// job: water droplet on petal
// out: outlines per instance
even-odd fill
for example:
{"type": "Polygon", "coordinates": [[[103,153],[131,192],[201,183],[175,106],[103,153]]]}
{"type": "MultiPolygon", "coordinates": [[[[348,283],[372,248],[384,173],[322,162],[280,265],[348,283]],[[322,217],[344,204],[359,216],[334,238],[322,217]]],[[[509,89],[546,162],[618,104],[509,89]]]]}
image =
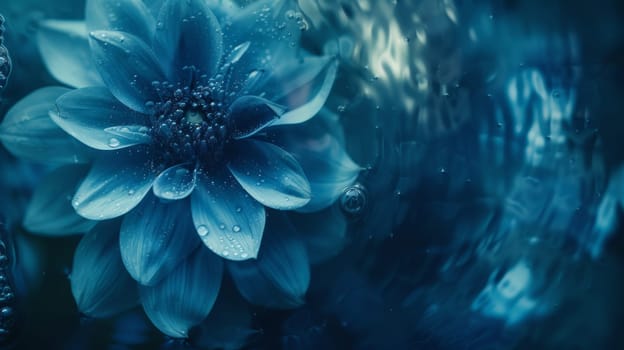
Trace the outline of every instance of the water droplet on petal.
{"type": "Polygon", "coordinates": [[[110,138],[108,142],[109,147],[114,148],[119,147],[120,145],[120,141],[116,138],[110,138]]]}
{"type": "Polygon", "coordinates": [[[241,227],[239,225],[235,225],[232,227],[232,231],[236,233],[240,232],[241,231],[241,227]]]}
{"type": "Polygon", "coordinates": [[[202,237],[207,235],[209,231],[207,227],[208,226],[203,225],[199,225],[196,229],[199,235],[202,236],[202,237]]]}

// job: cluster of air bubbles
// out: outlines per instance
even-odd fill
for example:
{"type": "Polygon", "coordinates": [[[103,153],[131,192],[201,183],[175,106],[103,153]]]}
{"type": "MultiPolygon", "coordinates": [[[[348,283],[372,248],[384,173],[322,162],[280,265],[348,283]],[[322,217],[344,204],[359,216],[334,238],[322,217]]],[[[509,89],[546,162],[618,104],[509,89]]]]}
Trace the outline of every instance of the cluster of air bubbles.
{"type": "Polygon", "coordinates": [[[10,282],[10,265],[8,243],[6,239],[8,236],[4,224],[0,222],[0,306],[0,347],[8,344],[14,336],[15,318],[14,306],[16,301],[13,289],[10,282]]]}
{"type": "Polygon", "coordinates": [[[4,17],[0,14],[0,92],[3,90],[7,83],[9,75],[11,71],[11,62],[7,48],[4,45],[4,33],[5,29],[4,24],[4,17]]]}
{"type": "Polygon", "coordinates": [[[367,191],[361,184],[357,183],[344,189],[339,201],[342,211],[349,216],[354,217],[358,216],[362,214],[366,208],[367,204],[367,191]]]}
{"type": "Polygon", "coordinates": [[[296,21],[297,26],[301,31],[305,31],[309,29],[309,26],[302,13],[296,11],[290,10],[286,12],[286,17],[287,19],[296,21]]]}
{"type": "Polygon", "coordinates": [[[227,78],[219,74],[210,79],[205,75],[199,76],[197,80],[188,86],[180,86],[165,82],[154,81],[152,84],[161,100],[146,102],[146,107],[150,112],[151,118],[150,122],[151,126],[148,131],[155,145],[160,148],[158,153],[162,156],[165,163],[194,162],[200,159],[208,164],[215,163],[222,157],[224,147],[231,137],[231,127],[227,117],[227,104],[223,101],[228,101],[231,96],[227,96],[227,78]]]}

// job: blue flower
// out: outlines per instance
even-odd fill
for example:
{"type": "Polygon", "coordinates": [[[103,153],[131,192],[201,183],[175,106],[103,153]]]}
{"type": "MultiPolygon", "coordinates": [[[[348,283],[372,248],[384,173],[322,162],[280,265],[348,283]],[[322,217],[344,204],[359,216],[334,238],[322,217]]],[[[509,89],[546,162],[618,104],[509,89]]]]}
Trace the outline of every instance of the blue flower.
{"type": "MultiPolygon", "coordinates": [[[[181,337],[207,316],[215,302],[225,265],[242,296],[252,303],[281,308],[299,306],[309,284],[310,261],[314,261],[319,239],[300,236],[288,211],[308,212],[329,211],[344,187],[355,181],[360,169],[344,151],[342,132],[336,117],[321,111],[336,77],[337,63],[334,57],[311,55],[298,48],[300,30],[289,1],[260,1],[241,9],[229,1],[171,0],[160,2],[88,0],[85,22],[48,20],[42,23],[37,39],[45,64],[54,77],[72,88],[48,87],[35,91],[11,108],[0,128],[0,138],[8,150],[20,157],[62,165],[45,179],[35,193],[24,223],[29,230],[55,235],[89,231],[76,249],[71,284],[79,309],[89,316],[104,317],[134,306],[139,301],[154,324],[167,335],[181,337]]],[[[328,230],[334,240],[345,238],[340,232],[328,230]]]]}

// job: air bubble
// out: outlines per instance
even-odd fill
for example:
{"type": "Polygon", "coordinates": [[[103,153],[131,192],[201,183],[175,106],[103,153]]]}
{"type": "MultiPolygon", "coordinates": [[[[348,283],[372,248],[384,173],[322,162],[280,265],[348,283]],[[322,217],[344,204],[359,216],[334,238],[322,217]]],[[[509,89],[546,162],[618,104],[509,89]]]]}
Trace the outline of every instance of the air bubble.
{"type": "Polygon", "coordinates": [[[359,184],[354,185],[346,188],[340,198],[340,204],[341,208],[346,214],[354,216],[362,213],[366,207],[367,203],[367,196],[365,188],[359,184]]]}

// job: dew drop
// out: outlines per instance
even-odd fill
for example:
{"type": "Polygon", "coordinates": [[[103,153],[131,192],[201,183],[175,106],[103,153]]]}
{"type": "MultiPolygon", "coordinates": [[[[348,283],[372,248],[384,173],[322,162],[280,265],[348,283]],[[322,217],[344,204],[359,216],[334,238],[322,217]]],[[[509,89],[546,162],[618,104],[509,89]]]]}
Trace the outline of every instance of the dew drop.
{"type": "Polygon", "coordinates": [[[202,237],[207,235],[209,231],[207,227],[208,226],[203,225],[199,225],[196,229],[199,235],[202,236],[202,237]]]}
{"type": "Polygon", "coordinates": [[[223,256],[228,256],[229,255],[229,251],[224,250],[222,253],[223,256]]]}
{"type": "Polygon", "coordinates": [[[247,258],[248,256],[248,254],[243,252],[240,256],[242,257],[240,258],[247,258]]]}
{"type": "Polygon", "coordinates": [[[114,148],[119,147],[120,145],[120,141],[116,138],[110,138],[108,141],[108,143],[109,147],[114,148]]]}
{"type": "Polygon", "coordinates": [[[241,231],[241,227],[239,225],[235,225],[232,227],[232,231],[236,233],[240,232],[241,231]]]}

